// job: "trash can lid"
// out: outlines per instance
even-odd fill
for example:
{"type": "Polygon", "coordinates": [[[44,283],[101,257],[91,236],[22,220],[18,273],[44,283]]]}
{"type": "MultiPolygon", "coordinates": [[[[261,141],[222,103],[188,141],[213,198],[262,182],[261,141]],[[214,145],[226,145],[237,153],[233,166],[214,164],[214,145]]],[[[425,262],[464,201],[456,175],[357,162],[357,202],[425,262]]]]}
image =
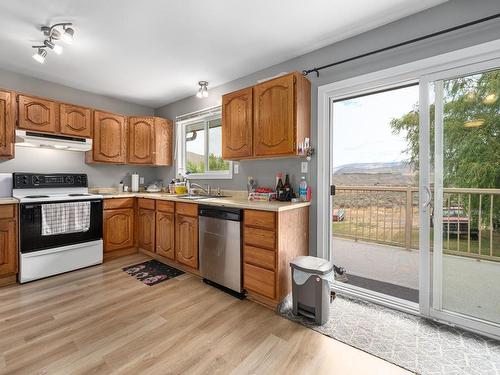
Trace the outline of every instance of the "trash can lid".
{"type": "Polygon", "coordinates": [[[290,266],[295,269],[302,270],[300,271],[322,275],[327,274],[331,272],[333,268],[333,263],[322,258],[315,257],[311,256],[299,256],[290,262],[290,266]]]}

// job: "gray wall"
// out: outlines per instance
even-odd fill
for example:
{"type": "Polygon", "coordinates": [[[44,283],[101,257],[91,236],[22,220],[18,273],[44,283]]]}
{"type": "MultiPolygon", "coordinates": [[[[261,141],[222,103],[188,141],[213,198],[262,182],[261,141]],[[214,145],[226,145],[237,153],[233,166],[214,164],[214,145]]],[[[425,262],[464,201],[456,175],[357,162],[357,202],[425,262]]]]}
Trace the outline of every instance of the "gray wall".
{"type": "MultiPolygon", "coordinates": [[[[16,147],[16,157],[12,160],[0,161],[0,172],[38,172],[43,173],[64,172],[85,173],[89,174],[89,184],[93,187],[117,186],[122,178],[125,184],[129,184],[129,172],[136,171],[145,177],[146,182],[155,179],[157,172],[155,168],[112,165],[85,164],[84,153],[16,147]]],[[[127,115],[154,115],[154,109],[104,96],[91,93],[16,73],[0,69],[0,87],[17,91],[24,93],[53,99],[127,115]]]]}
{"type": "MultiPolygon", "coordinates": [[[[340,60],[457,25],[500,12],[500,2],[496,0],[482,0],[478,1],[454,0],[357,36],[345,40],[296,58],[254,73],[215,88],[210,88],[210,96],[205,99],[199,99],[194,96],[169,104],[155,110],[156,115],[175,119],[176,116],[220,104],[222,94],[255,84],[257,80],[283,72],[298,71],[340,60]]],[[[320,77],[308,76],[312,83],[312,145],[316,144],[317,126],[317,86],[395,66],[473,45],[497,39],[500,35],[500,22],[494,20],[480,26],[476,26],[447,35],[341,65],[321,72],[320,77]]],[[[295,159],[274,159],[276,160],[242,161],[240,167],[240,174],[230,181],[222,180],[201,182],[236,189],[246,189],[246,176],[255,176],[263,186],[273,183],[275,172],[280,171],[291,173],[296,184],[300,177],[300,161],[295,159]]],[[[310,213],[311,233],[311,252],[315,254],[316,242],[316,207],[314,199],[310,213]]],[[[314,156],[310,163],[308,178],[313,190],[313,197],[317,187],[316,174],[317,162],[314,156]]],[[[159,176],[163,178],[172,178],[174,170],[159,170],[159,176]]]]}

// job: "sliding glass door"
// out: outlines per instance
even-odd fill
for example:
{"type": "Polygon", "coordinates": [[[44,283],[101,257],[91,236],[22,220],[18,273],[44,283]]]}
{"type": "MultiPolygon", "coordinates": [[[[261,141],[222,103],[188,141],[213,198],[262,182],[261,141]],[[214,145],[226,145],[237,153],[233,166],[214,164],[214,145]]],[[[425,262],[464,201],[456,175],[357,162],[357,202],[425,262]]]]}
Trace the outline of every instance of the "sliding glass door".
{"type": "Polygon", "coordinates": [[[430,210],[429,235],[432,251],[432,262],[430,304],[429,314],[433,316],[494,335],[500,334],[500,68],[494,63],[483,63],[436,74],[423,79],[424,90],[428,90],[429,140],[429,157],[430,169],[429,187],[433,192],[433,203],[430,210]]]}

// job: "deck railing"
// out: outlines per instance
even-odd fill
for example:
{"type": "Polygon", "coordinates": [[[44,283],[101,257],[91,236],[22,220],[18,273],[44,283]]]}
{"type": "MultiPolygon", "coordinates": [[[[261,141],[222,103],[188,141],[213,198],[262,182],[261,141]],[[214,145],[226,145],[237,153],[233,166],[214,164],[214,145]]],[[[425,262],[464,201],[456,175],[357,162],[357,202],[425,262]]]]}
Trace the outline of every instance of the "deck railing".
{"type": "MultiPolygon", "coordinates": [[[[334,215],[333,222],[333,235],[335,236],[401,247],[408,249],[418,249],[419,214],[418,205],[418,187],[354,186],[337,186],[333,202],[334,215]]],[[[447,253],[500,261],[500,189],[477,189],[445,188],[443,198],[443,249],[447,253]]],[[[434,232],[434,218],[431,214],[431,237],[434,232]]]]}

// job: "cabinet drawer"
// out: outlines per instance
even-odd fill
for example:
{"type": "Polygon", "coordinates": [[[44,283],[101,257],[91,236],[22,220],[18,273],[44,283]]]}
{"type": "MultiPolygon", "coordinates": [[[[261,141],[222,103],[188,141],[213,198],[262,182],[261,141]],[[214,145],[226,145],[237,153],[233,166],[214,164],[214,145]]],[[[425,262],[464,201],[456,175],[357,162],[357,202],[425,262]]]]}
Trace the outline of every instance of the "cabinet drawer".
{"type": "Polygon", "coordinates": [[[156,203],[156,210],[159,211],[173,213],[175,212],[175,204],[174,202],[159,200],[157,200],[156,203]]]}
{"type": "Polygon", "coordinates": [[[197,204],[185,203],[176,203],[175,210],[177,214],[179,214],[196,217],[198,216],[198,206],[197,204]]]}
{"type": "Polygon", "coordinates": [[[267,230],[248,227],[244,227],[244,238],[245,244],[267,249],[271,250],[275,249],[276,240],[275,236],[275,232],[267,230]]]}
{"type": "Polygon", "coordinates": [[[142,198],[138,198],[138,207],[141,208],[152,210],[156,209],[155,208],[155,200],[153,199],[142,198]]]}
{"type": "Polygon", "coordinates": [[[111,198],[109,199],[104,199],[103,206],[104,210],[108,209],[127,208],[133,208],[134,204],[134,198],[111,198]]]}
{"type": "Polygon", "coordinates": [[[12,218],[15,216],[15,212],[16,206],[14,205],[0,205],[0,219],[8,218],[12,218]]]}
{"type": "Polygon", "coordinates": [[[245,225],[262,228],[269,230],[275,230],[275,213],[273,212],[254,210],[245,210],[245,217],[244,219],[245,225]]]}
{"type": "Polygon", "coordinates": [[[275,298],[275,272],[267,270],[262,268],[247,264],[244,264],[244,288],[250,291],[252,291],[266,297],[273,299],[275,298]]]}
{"type": "Polygon", "coordinates": [[[244,246],[244,262],[257,266],[271,270],[275,270],[275,257],[276,255],[274,251],[262,249],[250,246],[244,246]]]}

